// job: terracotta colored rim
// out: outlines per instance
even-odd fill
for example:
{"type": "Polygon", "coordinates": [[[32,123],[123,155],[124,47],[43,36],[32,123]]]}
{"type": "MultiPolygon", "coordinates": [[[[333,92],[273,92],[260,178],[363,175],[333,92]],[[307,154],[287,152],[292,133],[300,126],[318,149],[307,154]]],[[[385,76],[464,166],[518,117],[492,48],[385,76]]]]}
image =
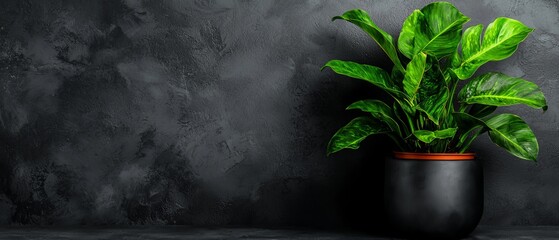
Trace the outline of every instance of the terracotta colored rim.
{"type": "Polygon", "coordinates": [[[404,152],[394,152],[394,157],[399,159],[414,160],[424,160],[447,161],[460,161],[475,160],[475,153],[426,153],[404,152]]]}

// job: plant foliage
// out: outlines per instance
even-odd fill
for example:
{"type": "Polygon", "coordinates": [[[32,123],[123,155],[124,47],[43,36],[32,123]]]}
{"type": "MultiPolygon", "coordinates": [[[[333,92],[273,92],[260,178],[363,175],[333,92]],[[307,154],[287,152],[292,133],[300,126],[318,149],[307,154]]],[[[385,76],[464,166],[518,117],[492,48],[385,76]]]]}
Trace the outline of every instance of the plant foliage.
{"type": "Polygon", "coordinates": [[[480,66],[490,61],[502,60],[512,55],[520,44],[533,30],[519,21],[504,17],[499,17],[489,24],[482,36],[483,28],[481,24],[470,27],[463,31],[463,25],[470,20],[449,2],[434,2],[419,10],[415,10],[404,22],[396,46],[392,37],[376,25],[365,11],[359,9],[351,10],[340,16],[335,16],[333,20],[341,19],[354,24],[367,33],[381,48],[395,65],[391,74],[381,68],[349,61],[333,60],[326,63],[323,68],[329,68],[338,74],[366,81],[383,90],[392,97],[393,102],[389,104],[379,100],[361,100],[350,105],[347,109],[357,109],[369,114],[354,119],[334,134],[327,147],[328,155],[346,148],[357,149],[361,141],[373,134],[386,134],[394,141],[399,151],[418,152],[465,152],[480,134],[487,132],[493,142],[519,158],[536,161],[539,149],[537,139],[528,125],[518,116],[511,114],[493,114],[497,107],[524,104],[533,108],[546,110],[547,106],[545,98],[540,88],[532,82],[495,72],[486,73],[470,79],[480,66]],[[467,81],[463,87],[458,91],[459,81],[467,81]]]}

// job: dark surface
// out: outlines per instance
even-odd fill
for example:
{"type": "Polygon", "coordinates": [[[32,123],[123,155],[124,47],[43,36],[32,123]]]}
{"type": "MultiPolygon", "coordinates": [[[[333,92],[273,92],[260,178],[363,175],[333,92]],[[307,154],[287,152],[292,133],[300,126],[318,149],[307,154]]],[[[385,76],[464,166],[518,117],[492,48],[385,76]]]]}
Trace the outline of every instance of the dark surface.
{"type": "Polygon", "coordinates": [[[422,236],[429,239],[438,238],[446,239],[466,236],[475,229],[481,218],[483,210],[483,170],[480,162],[476,160],[458,161],[412,160],[395,159],[386,160],[385,183],[385,205],[390,223],[399,232],[409,236],[422,236]]]}
{"type": "MultiPolygon", "coordinates": [[[[157,240],[161,239],[170,240],[176,239],[195,240],[225,240],[246,239],[250,240],[267,239],[312,240],[366,240],[399,239],[388,235],[375,235],[363,233],[345,232],[286,229],[235,228],[195,228],[183,226],[146,226],[138,227],[86,228],[70,228],[52,227],[48,228],[28,227],[6,227],[0,228],[0,240],[15,240],[19,239],[34,240],[71,240],[76,239],[85,240],[104,239],[102,240],[150,239],[157,240]]],[[[559,227],[542,226],[500,227],[481,226],[463,240],[482,240],[505,239],[509,240],[522,239],[531,239],[544,240],[559,239],[559,227]]]]}
{"type": "MultiPolygon", "coordinates": [[[[332,134],[358,113],[343,110],[352,101],[379,95],[370,85],[318,70],[328,60],[334,58],[390,67],[388,59],[367,35],[348,23],[330,21],[331,17],[353,8],[362,8],[370,12],[376,22],[396,38],[405,17],[429,1],[307,1],[145,0],[51,0],[47,1],[1,0],[0,5],[0,224],[165,224],[282,226],[295,225],[325,228],[340,227],[383,228],[382,194],[383,158],[390,148],[385,137],[367,140],[360,151],[346,151],[328,158],[324,155],[326,144],[332,134]]],[[[532,80],[541,86],[550,103],[546,114],[524,107],[506,109],[524,117],[539,138],[541,151],[538,165],[513,158],[483,137],[474,146],[485,166],[485,224],[559,224],[559,126],[558,61],[559,51],[559,9],[555,0],[483,1],[456,1],[457,8],[473,19],[468,25],[489,22],[500,15],[515,18],[536,29],[520,47],[516,54],[506,61],[487,64],[480,74],[489,69],[532,80]]]]}

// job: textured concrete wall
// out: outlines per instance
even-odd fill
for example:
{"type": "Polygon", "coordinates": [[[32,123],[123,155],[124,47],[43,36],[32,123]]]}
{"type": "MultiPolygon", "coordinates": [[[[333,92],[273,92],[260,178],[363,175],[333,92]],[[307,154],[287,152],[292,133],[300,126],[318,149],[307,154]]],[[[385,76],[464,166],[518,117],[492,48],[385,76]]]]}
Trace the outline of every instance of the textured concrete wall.
{"type": "MultiPolygon", "coordinates": [[[[404,18],[414,9],[422,7],[429,1],[269,1],[179,0],[127,1],[57,0],[48,1],[2,0],[0,6],[0,224],[182,224],[219,225],[223,224],[335,226],[382,226],[382,158],[387,151],[386,138],[367,140],[360,151],[347,151],[326,159],[325,146],[333,132],[357,114],[342,110],[348,103],[377,93],[367,84],[319,71],[320,66],[332,57],[389,67],[387,59],[367,36],[348,23],[330,21],[331,17],[353,8],[364,8],[380,26],[396,37],[404,18]]],[[[500,15],[515,18],[536,29],[512,58],[498,63],[490,63],[479,71],[495,70],[532,80],[541,85],[551,107],[545,114],[523,107],[505,109],[521,115],[530,123],[540,140],[541,151],[538,165],[516,159],[495,147],[484,136],[473,147],[483,157],[486,180],[486,205],[483,224],[559,224],[559,122],[558,69],[559,51],[559,9],[557,1],[456,1],[457,8],[473,19],[469,24],[488,23],[500,15]]]]}

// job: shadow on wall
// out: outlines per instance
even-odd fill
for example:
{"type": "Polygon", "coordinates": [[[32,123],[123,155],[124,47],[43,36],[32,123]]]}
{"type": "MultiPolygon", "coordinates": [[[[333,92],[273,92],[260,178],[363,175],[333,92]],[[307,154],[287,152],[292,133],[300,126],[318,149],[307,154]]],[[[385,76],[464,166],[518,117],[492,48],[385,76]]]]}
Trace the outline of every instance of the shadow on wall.
{"type": "Polygon", "coordinates": [[[338,38],[336,31],[320,26],[306,40],[302,39],[303,29],[282,15],[302,6],[311,12],[323,6],[303,3],[262,2],[258,3],[122,1],[52,1],[48,3],[21,1],[2,1],[0,22],[2,39],[0,61],[2,94],[0,100],[0,224],[169,224],[342,227],[361,226],[368,230],[371,223],[380,224],[382,160],[366,158],[386,146],[386,138],[364,142],[364,151],[342,153],[329,159],[325,157],[325,144],[335,130],[357,113],[338,114],[352,101],[376,94],[367,84],[346,79],[347,85],[330,73],[319,73],[319,67],[327,59],[319,52],[302,53],[293,43],[304,40],[302,48],[336,44],[338,55],[367,62],[370,57],[345,38],[338,38]],[[265,16],[246,15],[246,11],[263,12],[265,16]],[[276,41],[276,30],[283,39],[276,41]],[[286,58],[290,64],[277,63],[286,58]],[[262,33],[261,39],[251,40],[262,33]]]}

